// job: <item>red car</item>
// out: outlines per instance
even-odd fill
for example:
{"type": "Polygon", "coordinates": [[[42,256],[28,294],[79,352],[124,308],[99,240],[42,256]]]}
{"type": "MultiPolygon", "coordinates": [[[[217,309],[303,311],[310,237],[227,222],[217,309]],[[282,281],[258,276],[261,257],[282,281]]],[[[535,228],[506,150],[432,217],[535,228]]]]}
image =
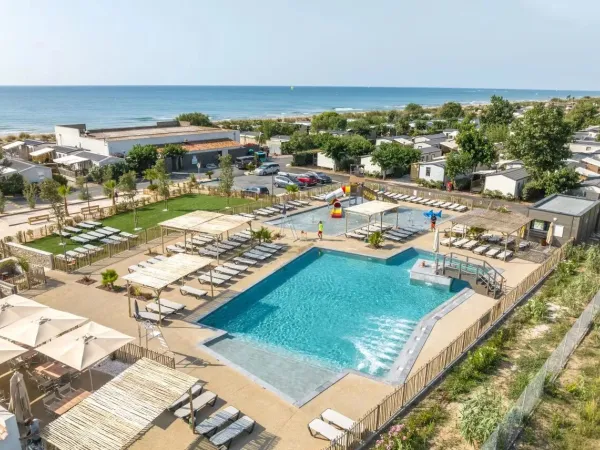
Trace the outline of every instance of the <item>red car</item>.
{"type": "Polygon", "coordinates": [[[308,186],[314,186],[318,184],[318,179],[314,176],[307,174],[303,174],[296,176],[296,178],[299,182],[306,184],[308,186]]]}

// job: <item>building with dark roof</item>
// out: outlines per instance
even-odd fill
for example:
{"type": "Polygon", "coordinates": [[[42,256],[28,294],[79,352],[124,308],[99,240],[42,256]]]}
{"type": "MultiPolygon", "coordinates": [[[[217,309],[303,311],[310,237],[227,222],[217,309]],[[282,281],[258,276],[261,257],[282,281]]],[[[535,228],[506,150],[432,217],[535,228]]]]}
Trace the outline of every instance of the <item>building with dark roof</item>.
{"type": "Polygon", "coordinates": [[[524,167],[519,167],[487,174],[485,177],[484,190],[494,191],[498,191],[507,196],[512,196],[515,198],[520,198],[524,186],[530,177],[527,171],[524,167]]]}

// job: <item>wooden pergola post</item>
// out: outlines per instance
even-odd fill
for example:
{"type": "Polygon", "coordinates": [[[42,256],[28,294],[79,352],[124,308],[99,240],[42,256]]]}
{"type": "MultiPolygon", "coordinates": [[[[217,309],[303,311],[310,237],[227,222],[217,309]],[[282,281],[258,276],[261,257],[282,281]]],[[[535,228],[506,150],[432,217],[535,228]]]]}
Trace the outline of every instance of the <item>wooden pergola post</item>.
{"type": "Polygon", "coordinates": [[[166,253],[165,252],[164,241],[164,229],[161,225],[160,229],[161,231],[161,238],[162,254],[166,253]]]}
{"type": "Polygon", "coordinates": [[[161,326],[162,326],[162,314],[161,307],[160,296],[162,289],[157,289],[156,291],[157,295],[157,299],[158,309],[159,318],[158,325],[161,326]]]}
{"type": "Polygon", "coordinates": [[[212,266],[209,270],[210,283],[211,289],[211,298],[214,299],[214,290],[212,274],[212,266]]]}
{"type": "Polygon", "coordinates": [[[129,280],[127,280],[126,285],[127,295],[128,305],[128,309],[129,317],[132,317],[131,305],[130,296],[130,284],[129,280]]]}

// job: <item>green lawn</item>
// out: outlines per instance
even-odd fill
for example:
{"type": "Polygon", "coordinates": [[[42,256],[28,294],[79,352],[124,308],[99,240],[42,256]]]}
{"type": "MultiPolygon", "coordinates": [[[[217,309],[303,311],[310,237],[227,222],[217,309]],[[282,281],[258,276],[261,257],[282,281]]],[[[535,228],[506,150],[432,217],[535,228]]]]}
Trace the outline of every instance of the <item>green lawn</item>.
{"type": "MultiPolygon", "coordinates": [[[[189,194],[172,199],[168,203],[169,211],[163,211],[164,207],[164,202],[159,202],[151,204],[137,210],[138,218],[138,227],[144,229],[152,227],[163,221],[198,210],[216,211],[226,207],[226,199],[222,197],[189,194]]],[[[101,220],[104,226],[108,226],[116,228],[122,231],[133,232],[133,212],[129,211],[101,220]]],[[[60,238],[57,236],[50,236],[25,244],[31,247],[57,254],[64,252],[64,247],[60,246],[60,238]]],[[[230,206],[242,205],[250,202],[251,200],[236,198],[230,198],[230,206]]],[[[66,239],[67,244],[66,249],[69,250],[81,246],[81,245],[66,239]]]]}

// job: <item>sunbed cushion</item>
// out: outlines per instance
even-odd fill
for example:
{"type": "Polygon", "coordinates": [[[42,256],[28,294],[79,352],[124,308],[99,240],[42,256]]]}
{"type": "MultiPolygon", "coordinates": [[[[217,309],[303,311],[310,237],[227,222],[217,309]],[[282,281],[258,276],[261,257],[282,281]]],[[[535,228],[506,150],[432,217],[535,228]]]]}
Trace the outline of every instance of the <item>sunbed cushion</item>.
{"type": "Polygon", "coordinates": [[[217,446],[220,446],[228,444],[244,432],[251,433],[255,425],[255,421],[248,416],[244,416],[223,430],[213,436],[210,440],[211,443],[217,446]]]}

